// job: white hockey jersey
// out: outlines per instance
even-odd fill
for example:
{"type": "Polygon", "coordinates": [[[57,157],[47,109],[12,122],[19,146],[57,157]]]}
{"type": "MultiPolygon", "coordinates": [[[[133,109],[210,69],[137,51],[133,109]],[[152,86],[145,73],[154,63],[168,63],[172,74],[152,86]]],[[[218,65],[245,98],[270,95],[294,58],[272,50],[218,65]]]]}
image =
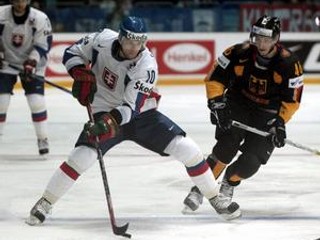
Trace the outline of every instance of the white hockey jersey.
{"type": "Polygon", "coordinates": [[[152,53],[146,47],[135,59],[127,60],[119,60],[113,57],[112,52],[113,43],[117,40],[119,34],[109,29],[104,29],[103,31],[91,34],[85,37],[70,47],[66,49],[63,61],[68,71],[73,67],[82,64],[86,65],[91,64],[92,71],[95,75],[97,82],[97,92],[95,93],[94,100],[92,104],[93,113],[104,111],[108,112],[115,108],[120,111],[122,118],[121,125],[130,122],[131,116],[157,107],[157,100],[161,97],[154,91],[158,76],[158,68],[156,60],[152,53]]]}
{"type": "Polygon", "coordinates": [[[11,5],[0,6],[0,52],[4,52],[4,65],[0,72],[12,74],[18,74],[19,72],[15,69],[9,67],[9,64],[19,68],[23,70],[23,62],[28,59],[35,59],[37,63],[35,75],[44,76],[46,64],[47,64],[47,55],[51,47],[52,41],[52,30],[50,21],[46,14],[30,6],[30,11],[27,20],[22,24],[16,24],[13,17],[11,5]]]}

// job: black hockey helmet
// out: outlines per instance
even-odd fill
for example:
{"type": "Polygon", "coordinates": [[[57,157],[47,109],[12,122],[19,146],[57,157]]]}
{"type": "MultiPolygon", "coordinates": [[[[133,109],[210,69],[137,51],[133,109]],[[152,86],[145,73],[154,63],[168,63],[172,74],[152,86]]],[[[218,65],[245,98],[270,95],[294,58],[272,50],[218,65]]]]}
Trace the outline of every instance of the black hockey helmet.
{"type": "Polygon", "coordinates": [[[259,36],[269,37],[273,39],[278,41],[281,29],[280,21],[279,18],[275,17],[272,17],[264,15],[264,16],[258,19],[256,23],[253,24],[251,29],[250,36],[250,41],[253,42],[253,38],[258,35],[259,36]]]}

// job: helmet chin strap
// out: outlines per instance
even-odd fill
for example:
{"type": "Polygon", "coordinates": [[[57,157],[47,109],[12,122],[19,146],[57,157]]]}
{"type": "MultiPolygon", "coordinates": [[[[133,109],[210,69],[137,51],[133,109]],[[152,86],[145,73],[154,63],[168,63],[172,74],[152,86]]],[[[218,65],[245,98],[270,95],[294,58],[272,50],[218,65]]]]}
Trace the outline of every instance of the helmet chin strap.
{"type": "Polygon", "coordinates": [[[124,52],[122,48],[121,42],[119,42],[119,46],[118,57],[122,60],[127,60],[127,57],[126,57],[124,52]]]}
{"type": "Polygon", "coordinates": [[[270,49],[266,55],[268,55],[277,48],[276,47],[276,46],[279,41],[280,35],[277,35],[273,45],[270,49]]]}

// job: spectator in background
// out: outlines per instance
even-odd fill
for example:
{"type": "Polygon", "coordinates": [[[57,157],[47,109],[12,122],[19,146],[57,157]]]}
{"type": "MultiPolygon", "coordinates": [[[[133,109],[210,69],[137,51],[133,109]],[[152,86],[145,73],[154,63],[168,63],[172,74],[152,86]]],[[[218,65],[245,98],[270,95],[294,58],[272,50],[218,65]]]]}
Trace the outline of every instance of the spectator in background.
{"type": "Polygon", "coordinates": [[[42,10],[42,7],[39,1],[33,1],[32,0],[31,7],[33,7],[40,10],[41,8],[42,10]]]}
{"type": "Polygon", "coordinates": [[[187,0],[151,0],[153,1],[147,0],[133,0],[133,5],[137,5],[141,6],[144,5],[158,5],[160,6],[164,4],[169,5],[167,4],[177,5],[181,3],[179,2],[184,2],[187,0]]]}
{"type": "Polygon", "coordinates": [[[110,8],[110,12],[113,8],[114,10],[115,5],[115,2],[112,0],[104,0],[99,2],[99,7],[103,9],[107,9],[108,12],[110,8]]]}
{"type": "Polygon", "coordinates": [[[111,29],[116,30],[117,30],[119,25],[125,17],[129,15],[130,11],[132,8],[132,0],[117,0],[114,8],[112,12],[106,18],[106,26],[111,29]]]}
{"type": "Polygon", "coordinates": [[[88,3],[90,5],[96,5],[103,9],[113,9],[115,6],[115,1],[113,0],[89,0],[88,3]]]}

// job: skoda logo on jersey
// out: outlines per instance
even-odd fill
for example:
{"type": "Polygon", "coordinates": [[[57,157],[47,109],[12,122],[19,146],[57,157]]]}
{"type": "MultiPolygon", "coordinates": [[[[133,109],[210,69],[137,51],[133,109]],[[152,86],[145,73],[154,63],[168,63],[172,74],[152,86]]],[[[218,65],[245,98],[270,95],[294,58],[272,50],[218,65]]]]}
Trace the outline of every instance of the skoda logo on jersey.
{"type": "Polygon", "coordinates": [[[12,45],[16,47],[20,47],[23,43],[24,37],[24,35],[20,34],[14,34],[13,33],[12,38],[11,42],[12,40],[12,45]]]}
{"type": "Polygon", "coordinates": [[[145,86],[142,82],[138,81],[135,83],[134,89],[136,89],[143,93],[147,93],[150,94],[152,92],[153,88],[149,88],[145,86]]]}

